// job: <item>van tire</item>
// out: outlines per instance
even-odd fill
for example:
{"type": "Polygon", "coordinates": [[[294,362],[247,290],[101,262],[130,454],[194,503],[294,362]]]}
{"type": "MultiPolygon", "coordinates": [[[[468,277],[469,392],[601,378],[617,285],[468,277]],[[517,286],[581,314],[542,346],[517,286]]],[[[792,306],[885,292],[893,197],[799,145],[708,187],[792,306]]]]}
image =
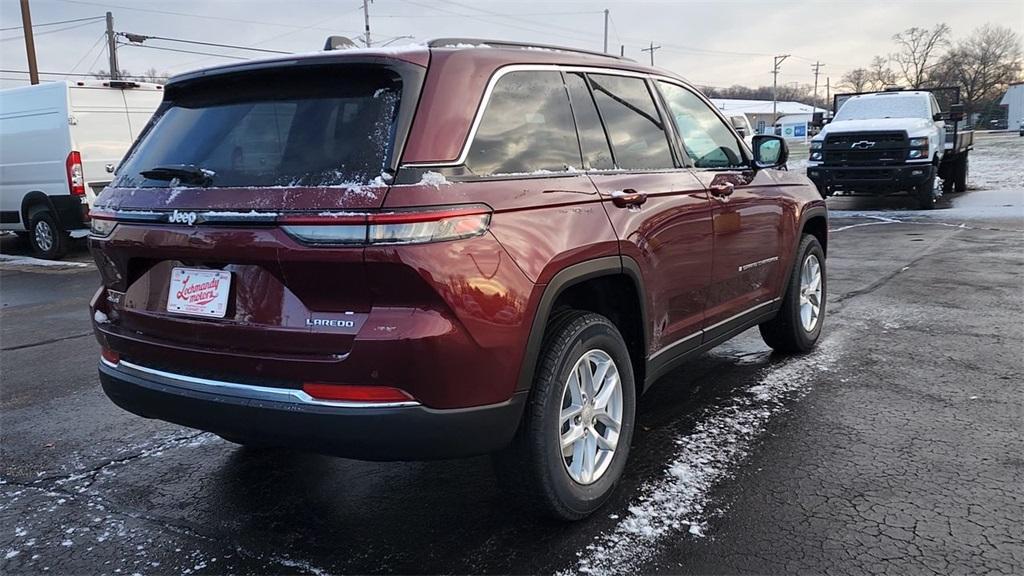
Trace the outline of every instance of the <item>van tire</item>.
{"type": "Polygon", "coordinates": [[[617,486],[627,461],[635,423],[636,391],[628,348],[617,327],[606,316],[577,310],[568,310],[558,314],[548,323],[537,369],[523,419],[511,446],[494,457],[496,471],[500,483],[524,506],[538,514],[564,521],[574,521],[587,517],[603,505],[617,486]],[[561,449],[561,414],[568,379],[574,368],[585,355],[594,350],[608,354],[618,371],[621,391],[621,421],[615,450],[607,466],[598,478],[588,484],[577,483],[571,476],[561,449]]]}
{"type": "Polygon", "coordinates": [[[53,260],[59,259],[67,253],[70,240],[69,234],[62,229],[51,211],[45,208],[40,208],[31,212],[29,219],[28,239],[33,255],[38,258],[53,260]]]}

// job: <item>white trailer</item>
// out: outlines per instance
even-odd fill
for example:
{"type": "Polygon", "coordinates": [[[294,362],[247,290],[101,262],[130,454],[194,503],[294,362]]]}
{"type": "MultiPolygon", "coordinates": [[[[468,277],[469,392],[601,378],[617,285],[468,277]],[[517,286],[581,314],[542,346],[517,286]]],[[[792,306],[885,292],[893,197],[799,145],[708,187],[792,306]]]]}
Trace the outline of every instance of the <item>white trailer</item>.
{"type": "Polygon", "coordinates": [[[37,257],[59,259],[67,250],[69,236],[84,236],[88,231],[88,211],[94,199],[111,180],[114,169],[160,104],[163,94],[162,86],[143,82],[97,81],[57,82],[0,90],[0,230],[16,232],[28,239],[37,257]]]}

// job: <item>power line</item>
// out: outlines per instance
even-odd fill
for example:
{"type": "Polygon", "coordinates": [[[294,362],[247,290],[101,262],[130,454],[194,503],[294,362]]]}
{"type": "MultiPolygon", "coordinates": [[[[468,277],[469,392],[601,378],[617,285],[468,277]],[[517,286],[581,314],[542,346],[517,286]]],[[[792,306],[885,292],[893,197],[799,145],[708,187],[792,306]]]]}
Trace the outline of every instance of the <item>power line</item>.
{"type": "MultiPolygon", "coordinates": [[[[83,73],[61,72],[45,72],[39,71],[40,75],[54,76],[71,77],[96,78],[98,75],[94,73],[83,73]]],[[[0,73],[7,73],[28,74],[28,70],[0,69],[0,73]]],[[[135,75],[124,75],[123,78],[144,79],[150,77],[135,75]]]]}
{"type": "Polygon", "coordinates": [[[78,67],[101,43],[106,37],[106,31],[99,36],[99,37],[95,43],[88,49],[70,70],[73,73],[78,67]]]}
{"type": "MultiPolygon", "coordinates": [[[[198,14],[146,8],[103,2],[93,2],[85,0],[58,0],[65,3],[102,7],[110,9],[126,10],[140,12],[210,20],[224,21],[240,23],[300,29],[304,28],[303,26],[274,22],[243,19],[205,14],[198,14]]],[[[326,28],[315,28],[323,30],[331,30],[326,28]]]]}
{"type": "MultiPolygon", "coordinates": [[[[61,32],[90,25],[99,22],[94,20],[91,20],[87,22],[82,22],[65,27],[36,33],[33,34],[34,37],[61,32]]],[[[10,36],[0,39],[0,42],[11,40],[21,39],[24,38],[24,34],[16,36],[10,36]]]]}
{"type": "MultiPolygon", "coordinates": [[[[95,20],[102,20],[104,16],[97,16],[95,17],[81,18],[75,19],[52,22],[36,24],[32,24],[32,28],[72,23],[95,20]]],[[[22,30],[24,26],[13,26],[15,27],[0,28],[0,32],[12,30],[22,30]]]]}
{"type": "Polygon", "coordinates": [[[229,55],[206,52],[185,50],[165,47],[149,46],[140,44],[124,43],[118,43],[119,46],[135,47],[148,49],[165,51],[200,55],[217,57],[240,60],[248,60],[249,58],[238,56],[229,55]]]}
{"type": "Polygon", "coordinates": [[[291,54],[291,52],[243,46],[182,39],[157,36],[152,36],[121,32],[117,32],[118,35],[127,39],[133,43],[125,45],[140,45],[146,40],[157,40],[206,46],[227,48],[231,49],[252,51],[265,53],[284,54],[291,54]]]}

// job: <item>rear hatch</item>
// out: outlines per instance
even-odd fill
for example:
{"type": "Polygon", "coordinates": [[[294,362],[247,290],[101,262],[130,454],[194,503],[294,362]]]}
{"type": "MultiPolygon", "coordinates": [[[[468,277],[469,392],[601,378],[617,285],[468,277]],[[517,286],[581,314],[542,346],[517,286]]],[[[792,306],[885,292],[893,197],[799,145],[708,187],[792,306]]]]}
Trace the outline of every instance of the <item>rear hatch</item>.
{"type": "Polygon", "coordinates": [[[294,60],[283,65],[196,75],[167,86],[165,100],[117,173],[114,183],[96,201],[91,247],[111,296],[114,321],[104,329],[124,338],[194,353],[327,360],[344,358],[371,305],[361,243],[332,242],[329,246],[289,233],[282,223],[312,218],[344,218],[354,212],[380,208],[394,172],[422,80],[422,67],[378,58],[362,62],[324,62],[322,58],[309,65],[294,60]]]}

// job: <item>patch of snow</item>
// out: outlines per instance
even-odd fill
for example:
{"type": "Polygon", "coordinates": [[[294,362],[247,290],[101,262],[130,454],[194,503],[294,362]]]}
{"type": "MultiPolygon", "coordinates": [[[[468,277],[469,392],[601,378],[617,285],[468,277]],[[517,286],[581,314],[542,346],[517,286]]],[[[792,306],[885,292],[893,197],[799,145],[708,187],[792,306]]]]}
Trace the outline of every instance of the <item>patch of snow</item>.
{"type": "Polygon", "coordinates": [[[449,183],[443,174],[431,171],[428,171],[423,174],[419,183],[421,185],[429,185],[438,188],[449,183]]]}
{"type": "Polygon", "coordinates": [[[692,431],[675,439],[676,450],[661,477],[647,482],[641,489],[639,498],[628,507],[628,514],[611,530],[600,535],[580,553],[576,566],[562,574],[582,573],[594,575],[635,574],[642,562],[649,559],[659,538],[684,531],[695,537],[704,537],[703,517],[708,513],[710,488],[729,475],[739,461],[748,455],[752,443],[762,434],[772,417],[786,409],[786,403],[797,400],[808,392],[813,381],[824,371],[828,371],[836,361],[831,342],[825,341],[813,355],[795,359],[765,370],[760,380],[721,406],[710,408],[699,420],[692,431]]]}
{"type": "Polygon", "coordinates": [[[8,550],[5,554],[5,559],[9,560],[15,557],[20,554],[20,551],[11,549],[12,550],[8,550]]]}
{"type": "Polygon", "coordinates": [[[312,574],[316,576],[326,576],[329,574],[327,571],[312,565],[306,562],[293,560],[286,558],[279,558],[275,560],[282,565],[287,567],[301,570],[306,573],[312,574]]]}
{"type": "Polygon", "coordinates": [[[106,314],[99,310],[96,310],[94,314],[94,321],[98,324],[106,324],[110,323],[109,317],[106,314]]]}
{"type": "Polygon", "coordinates": [[[4,254],[0,254],[0,263],[8,263],[16,265],[20,265],[44,267],[90,267],[91,263],[55,260],[47,260],[39,259],[27,256],[23,256],[4,254]]]}

